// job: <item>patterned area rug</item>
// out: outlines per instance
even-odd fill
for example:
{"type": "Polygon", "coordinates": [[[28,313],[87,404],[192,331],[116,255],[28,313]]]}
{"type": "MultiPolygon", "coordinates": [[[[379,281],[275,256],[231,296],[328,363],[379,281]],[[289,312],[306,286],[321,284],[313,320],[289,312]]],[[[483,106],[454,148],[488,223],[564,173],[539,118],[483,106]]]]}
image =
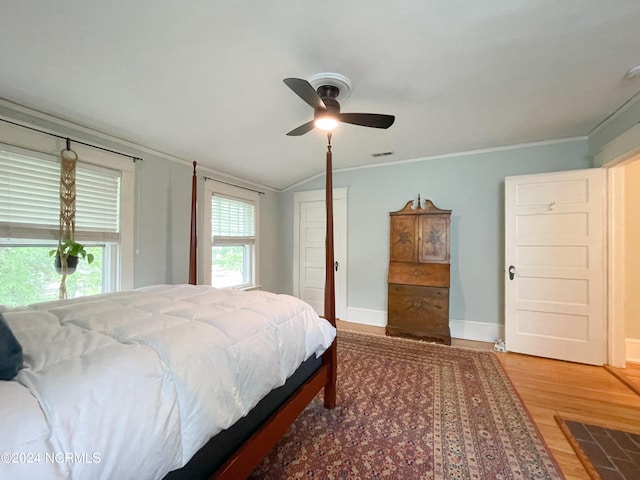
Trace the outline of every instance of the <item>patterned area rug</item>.
{"type": "Polygon", "coordinates": [[[563,479],[560,471],[539,435],[510,381],[492,352],[480,352],[403,339],[340,331],[338,347],[338,406],[333,410],[324,409],[320,395],[301,415],[280,442],[255,470],[250,478],[259,479],[467,479],[482,480],[513,479],[563,479]]]}
{"type": "Polygon", "coordinates": [[[640,480],[640,434],[632,433],[584,423],[566,419],[556,416],[557,421],[587,471],[593,480],[640,480]]]}

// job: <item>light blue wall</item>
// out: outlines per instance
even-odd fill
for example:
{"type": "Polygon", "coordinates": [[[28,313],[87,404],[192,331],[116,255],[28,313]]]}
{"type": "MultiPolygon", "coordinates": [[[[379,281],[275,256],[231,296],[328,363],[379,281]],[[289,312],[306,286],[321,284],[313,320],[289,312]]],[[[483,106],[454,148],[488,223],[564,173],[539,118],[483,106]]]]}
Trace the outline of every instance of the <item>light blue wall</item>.
{"type": "MultiPolygon", "coordinates": [[[[422,198],[432,200],[437,207],[452,210],[451,225],[451,282],[450,315],[451,319],[503,324],[504,216],[504,178],[507,176],[589,168],[588,145],[586,139],[481,153],[463,155],[334,173],[334,187],[348,187],[348,307],[385,311],[387,307],[387,273],[389,254],[389,212],[403,208],[406,202],[415,198],[419,192],[422,198]]],[[[293,191],[283,194],[283,209],[285,234],[285,250],[292,251],[293,228],[292,217],[293,191]]],[[[324,188],[324,176],[295,188],[300,191],[324,188]]],[[[292,254],[284,257],[286,273],[292,271],[292,254]]],[[[334,147],[334,159],[339,157],[339,142],[334,147]]],[[[281,287],[291,290],[291,279],[281,287]]]]}
{"type": "Polygon", "coordinates": [[[285,259],[293,256],[292,252],[282,247],[284,231],[282,209],[282,197],[280,193],[266,191],[264,195],[260,195],[260,282],[264,290],[280,293],[291,291],[283,289],[283,284],[287,284],[283,280],[285,276],[291,277],[291,273],[283,271],[283,264],[285,259]]]}
{"type": "Polygon", "coordinates": [[[640,122],[640,94],[617,114],[599,128],[589,136],[589,148],[590,154],[593,159],[593,166],[599,167],[603,165],[597,163],[596,157],[604,145],[625,132],[640,122]]]}
{"type": "Polygon", "coordinates": [[[142,153],[144,161],[136,163],[136,190],[135,243],[134,288],[159,283],[187,283],[188,279],[189,239],[190,223],[192,167],[142,153]]]}
{"type": "MultiPolygon", "coordinates": [[[[438,207],[453,210],[451,232],[451,319],[502,323],[503,217],[503,184],[504,176],[583,168],[588,166],[588,146],[585,140],[474,154],[469,154],[335,173],[335,187],[349,187],[348,214],[348,307],[386,311],[386,280],[388,260],[388,212],[400,209],[418,193],[432,200],[438,207]]],[[[80,140],[99,144],[145,158],[136,164],[136,187],[134,287],[162,283],[185,283],[188,279],[188,248],[192,166],[90,135],[81,129],[60,126],[22,113],[0,108],[1,115],[54,130],[80,140]]],[[[261,283],[264,289],[282,293],[292,293],[293,245],[293,191],[279,193],[267,191],[261,198],[260,248],[261,254],[261,283]]],[[[300,186],[297,190],[324,189],[324,178],[320,177],[300,186]]],[[[335,157],[339,156],[339,143],[334,147],[335,157]]],[[[203,192],[202,171],[198,191],[203,192]]],[[[319,162],[323,163],[323,152],[319,152],[319,162]]]]}

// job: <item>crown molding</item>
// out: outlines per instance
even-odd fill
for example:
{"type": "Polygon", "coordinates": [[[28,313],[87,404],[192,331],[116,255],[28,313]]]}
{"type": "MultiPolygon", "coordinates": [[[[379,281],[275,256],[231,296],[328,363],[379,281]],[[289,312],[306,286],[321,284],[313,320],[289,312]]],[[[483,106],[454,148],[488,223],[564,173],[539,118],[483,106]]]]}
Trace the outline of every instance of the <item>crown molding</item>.
{"type": "MultiPolygon", "coordinates": [[[[0,98],[0,106],[14,112],[18,113],[53,124],[54,127],[71,129],[94,137],[145,153],[173,162],[178,163],[192,167],[193,161],[182,158],[118,137],[87,127],[72,122],[28,107],[23,106],[2,98],[0,98]]],[[[210,175],[216,175],[224,179],[273,192],[281,191],[275,188],[239,177],[202,165],[198,164],[198,170],[201,170],[210,175]]],[[[34,127],[60,135],[66,135],[65,133],[51,128],[20,120],[25,126],[34,127]]],[[[107,145],[97,145],[106,148],[113,148],[107,145]]],[[[16,120],[14,117],[10,120],[16,120]]]]}

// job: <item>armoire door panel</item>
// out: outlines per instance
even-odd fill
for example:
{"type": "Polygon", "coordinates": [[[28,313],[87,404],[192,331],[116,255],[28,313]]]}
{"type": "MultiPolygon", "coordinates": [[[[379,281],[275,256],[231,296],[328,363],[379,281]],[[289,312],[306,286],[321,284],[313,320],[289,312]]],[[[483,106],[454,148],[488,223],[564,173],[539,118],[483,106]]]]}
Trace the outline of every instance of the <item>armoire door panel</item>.
{"type": "Polygon", "coordinates": [[[416,221],[415,217],[407,216],[400,216],[391,218],[391,237],[393,240],[390,245],[390,257],[392,261],[399,262],[416,262],[418,255],[418,233],[416,227],[416,221]]]}
{"type": "Polygon", "coordinates": [[[449,248],[449,216],[434,216],[424,215],[420,217],[419,234],[419,252],[418,261],[421,263],[430,263],[434,262],[441,263],[449,263],[450,259],[449,248]]]}

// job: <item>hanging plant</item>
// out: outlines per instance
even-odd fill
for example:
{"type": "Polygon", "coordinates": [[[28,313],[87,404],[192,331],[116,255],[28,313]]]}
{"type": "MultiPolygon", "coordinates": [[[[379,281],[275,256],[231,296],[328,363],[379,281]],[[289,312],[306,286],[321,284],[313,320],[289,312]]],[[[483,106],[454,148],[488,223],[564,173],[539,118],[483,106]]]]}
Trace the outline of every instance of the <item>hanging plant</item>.
{"type": "Polygon", "coordinates": [[[50,250],[49,256],[55,256],[55,264],[56,272],[60,274],[70,274],[74,272],[77,266],[78,261],[80,257],[86,260],[89,265],[94,261],[94,255],[85,251],[85,246],[70,239],[64,239],[57,249],[50,250]]]}

